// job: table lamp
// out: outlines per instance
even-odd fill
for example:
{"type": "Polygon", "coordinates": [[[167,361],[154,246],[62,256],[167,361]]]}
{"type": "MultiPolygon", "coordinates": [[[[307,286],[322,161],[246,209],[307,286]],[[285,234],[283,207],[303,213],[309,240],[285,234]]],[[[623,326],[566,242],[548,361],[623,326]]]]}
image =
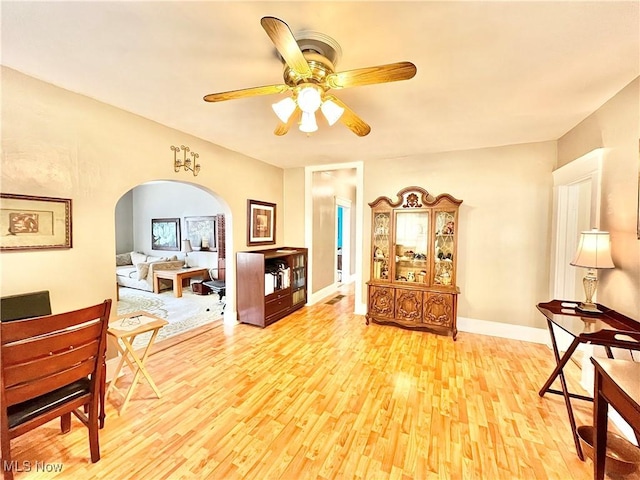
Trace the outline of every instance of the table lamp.
{"type": "Polygon", "coordinates": [[[188,253],[193,251],[190,240],[188,239],[184,239],[186,240],[182,240],[182,250],[185,254],[185,262],[182,268],[189,268],[187,260],[188,260],[188,253]]]}
{"type": "Polygon", "coordinates": [[[586,300],[578,305],[576,309],[582,312],[589,313],[602,313],[592,301],[593,296],[596,290],[598,281],[595,271],[597,269],[614,268],[610,250],[610,239],[609,232],[594,230],[582,232],[576,255],[570,265],[587,268],[588,272],[583,279],[583,284],[586,296],[586,300]]]}

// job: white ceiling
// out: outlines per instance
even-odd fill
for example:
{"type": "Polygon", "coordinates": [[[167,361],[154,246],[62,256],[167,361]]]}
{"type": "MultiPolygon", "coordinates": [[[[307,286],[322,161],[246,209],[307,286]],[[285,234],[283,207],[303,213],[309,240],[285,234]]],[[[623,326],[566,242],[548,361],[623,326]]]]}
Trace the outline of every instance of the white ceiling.
{"type": "MultiPolygon", "coordinates": [[[[640,74],[640,3],[603,1],[507,2],[306,2],[175,2],[11,2],[2,0],[2,64],[67,89],[78,92],[263,161],[284,167],[411,157],[425,153],[554,140],[566,133],[640,74]],[[312,29],[334,38],[344,51],[336,70],[341,71],[408,60],[417,65],[417,74],[412,80],[333,91],[373,128],[369,136],[359,138],[340,123],[332,127],[320,124],[320,131],[308,136],[294,128],[282,138],[272,134],[278,120],[269,106],[284,95],[275,95],[211,103],[202,101],[204,94],[282,82],[282,65],[259,20],[268,14],[285,20],[293,32],[312,29]]],[[[167,145],[180,141],[167,138],[167,145]]]]}

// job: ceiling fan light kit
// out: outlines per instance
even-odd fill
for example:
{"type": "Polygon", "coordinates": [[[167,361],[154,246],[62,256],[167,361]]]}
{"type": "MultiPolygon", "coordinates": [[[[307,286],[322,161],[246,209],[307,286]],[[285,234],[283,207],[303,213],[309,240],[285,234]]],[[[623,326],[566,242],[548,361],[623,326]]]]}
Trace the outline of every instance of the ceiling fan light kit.
{"type": "Polygon", "coordinates": [[[417,71],[415,65],[410,62],[401,62],[340,72],[335,72],[335,64],[343,53],[337,42],[324,34],[309,31],[301,32],[296,38],[284,21],[274,17],[262,17],[261,25],[275,46],[278,53],[285,65],[283,77],[284,84],[269,85],[206,95],[203,99],[208,102],[216,102],[262,95],[291,92],[292,96],[273,104],[272,108],[281,122],[273,132],[277,135],[285,135],[299,117],[299,129],[306,134],[318,131],[315,113],[319,108],[330,126],[334,125],[338,120],[358,136],[366,136],[372,128],[352,110],[336,97],[327,94],[329,90],[406,80],[414,77],[417,71]]]}
{"type": "Polygon", "coordinates": [[[286,123],[295,110],[297,106],[292,97],[287,97],[282,100],[276,103],[272,104],[272,108],[280,120],[284,123],[286,123]]]}
{"type": "Polygon", "coordinates": [[[299,127],[300,130],[305,133],[312,133],[318,130],[318,128],[314,112],[306,112],[302,111],[302,118],[299,127]]]}
{"type": "Polygon", "coordinates": [[[331,100],[325,100],[321,106],[321,110],[323,114],[327,120],[330,126],[333,126],[340,118],[344,112],[344,108],[339,106],[331,100]]]}

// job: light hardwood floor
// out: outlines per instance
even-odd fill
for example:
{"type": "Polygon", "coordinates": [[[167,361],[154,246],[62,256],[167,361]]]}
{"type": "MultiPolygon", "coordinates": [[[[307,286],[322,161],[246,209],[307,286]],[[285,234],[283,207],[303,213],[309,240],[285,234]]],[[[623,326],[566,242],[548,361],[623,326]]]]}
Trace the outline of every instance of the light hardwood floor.
{"type": "MultiPolygon", "coordinates": [[[[100,434],[102,460],[90,464],[86,429],[75,419],[70,434],[59,435],[59,422],[53,422],[13,440],[12,451],[17,462],[45,462],[51,467],[62,462],[62,473],[23,472],[16,479],[64,478],[83,479],[262,479],[591,479],[592,463],[580,461],[576,456],[562,397],[548,394],[542,399],[537,393],[554,365],[551,351],[546,346],[460,332],[455,343],[451,338],[364,323],[364,317],[353,315],[353,293],[346,288],[344,298],[331,306],[323,303],[303,309],[265,329],[244,325],[215,327],[184,339],[168,339],[148,360],[147,367],[164,396],[157,400],[146,382],[139,386],[125,414],[119,418],[116,408],[120,399],[114,395],[107,400],[107,424],[100,434]]],[[[574,401],[578,424],[591,423],[591,403],[574,401]]],[[[570,388],[579,392],[577,367],[570,362],[570,388]]],[[[118,384],[126,386],[132,378],[127,374],[118,384]]]]}

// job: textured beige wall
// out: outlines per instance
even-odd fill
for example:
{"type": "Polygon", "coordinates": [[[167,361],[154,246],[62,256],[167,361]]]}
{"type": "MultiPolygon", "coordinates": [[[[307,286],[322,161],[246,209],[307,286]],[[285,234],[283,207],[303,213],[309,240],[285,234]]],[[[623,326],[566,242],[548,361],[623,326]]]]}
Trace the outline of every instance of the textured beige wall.
{"type": "MultiPolygon", "coordinates": [[[[283,170],[121,110],[42,82],[7,68],[2,68],[2,192],[9,193],[71,198],[73,202],[73,248],[69,250],[2,252],[1,295],[46,289],[51,290],[53,311],[62,311],[115,297],[114,259],[115,247],[114,214],[117,200],[134,186],[153,180],[178,180],[202,187],[215,194],[228,213],[227,227],[232,229],[233,243],[228,245],[227,257],[234,260],[236,251],[246,249],[246,200],[252,198],[283,205],[283,170]],[[173,156],[169,146],[187,144],[200,155],[201,172],[197,178],[186,172],[174,173],[173,156]]],[[[277,240],[280,245],[284,236],[284,215],[277,216],[277,240]]],[[[228,290],[230,306],[235,304],[234,290],[228,290]]]]}
{"type": "MultiPolygon", "coordinates": [[[[394,199],[398,191],[407,186],[416,185],[424,188],[434,195],[448,193],[463,201],[459,214],[458,285],[461,290],[458,305],[458,316],[483,320],[544,328],[543,316],[534,308],[537,303],[548,300],[551,201],[552,197],[552,172],[556,157],[556,142],[540,143],[429,155],[418,158],[405,159],[402,163],[395,161],[373,161],[364,163],[364,200],[367,204],[380,196],[387,196],[394,199]]],[[[365,212],[363,253],[365,260],[363,275],[366,282],[370,276],[370,209],[367,205],[365,212]]]]}
{"type": "Polygon", "coordinates": [[[640,94],[640,79],[638,78],[558,141],[558,150],[564,154],[559,159],[559,166],[564,164],[588,151],[600,140],[601,146],[605,148],[602,176],[602,197],[600,228],[611,232],[612,254],[616,269],[599,272],[600,281],[597,292],[598,302],[640,321],[640,241],[637,237],[638,195],[639,184],[640,94]]]}
{"type": "Polygon", "coordinates": [[[292,168],[284,170],[284,215],[287,220],[286,228],[284,232],[283,241],[283,245],[294,247],[305,247],[305,172],[304,168],[292,168]]]}

